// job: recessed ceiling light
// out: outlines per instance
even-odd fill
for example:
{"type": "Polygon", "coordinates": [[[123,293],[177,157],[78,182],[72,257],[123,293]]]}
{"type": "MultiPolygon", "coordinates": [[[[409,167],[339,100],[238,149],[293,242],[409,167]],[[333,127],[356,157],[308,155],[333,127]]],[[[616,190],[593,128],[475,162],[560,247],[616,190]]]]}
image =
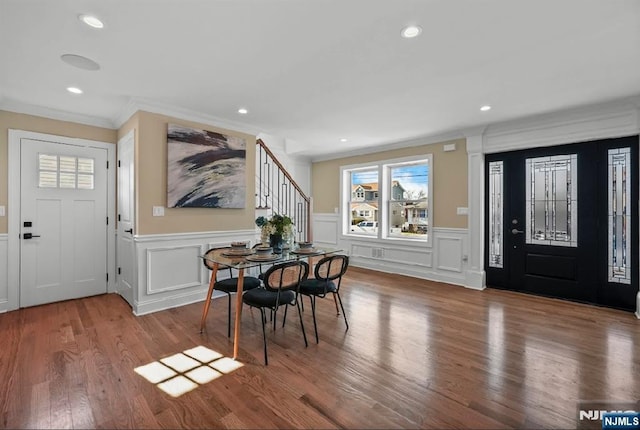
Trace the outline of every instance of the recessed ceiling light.
{"type": "Polygon", "coordinates": [[[248,113],[248,110],[245,108],[240,108],[239,110],[238,108],[238,113],[243,115],[248,113]]]}
{"type": "Polygon", "coordinates": [[[349,140],[345,138],[342,138],[341,137],[340,142],[346,142],[349,140]]]}
{"type": "Polygon", "coordinates": [[[67,91],[74,94],[82,94],[83,92],[80,88],[74,87],[66,87],[67,91]]]}
{"type": "Polygon", "coordinates": [[[79,14],[79,19],[87,25],[93,28],[100,29],[104,28],[104,23],[98,18],[92,15],[84,14],[80,15],[79,14]]]}
{"type": "Polygon", "coordinates": [[[487,105],[485,105],[480,108],[481,111],[489,111],[491,108],[491,106],[487,105]]]}
{"type": "Polygon", "coordinates": [[[65,54],[60,57],[62,61],[72,66],[85,70],[96,71],[100,69],[100,65],[96,62],[86,57],[78,55],[72,54],[65,54]]]}
{"type": "Polygon", "coordinates": [[[405,38],[412,38],[416,37],[421,34],[422,30],[422,28],[418,26],[414,25],[410,26],[408,26],[404,28],[401,32],[401,36],[405,38]]]}

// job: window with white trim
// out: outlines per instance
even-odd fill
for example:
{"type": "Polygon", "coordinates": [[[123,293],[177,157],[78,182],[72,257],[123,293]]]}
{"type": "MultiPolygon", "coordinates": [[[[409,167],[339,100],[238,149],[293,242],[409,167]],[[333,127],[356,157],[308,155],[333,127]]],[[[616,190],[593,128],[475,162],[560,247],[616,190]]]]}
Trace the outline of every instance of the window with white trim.
{"type": "Polygon", "coordinates": [[[363,222],[368,221],[377,221],[379,213],[377,192],[379,184],[379,173],[377,168],[366,167],[361,169],[355,169],[348,174],[348,210],[346,211],[346,218],[350,228],[347,231],[370,236],[377,236],[377,227],[372,227],[363,222]]]}
{"type": "Polygon", "coordinates": [[[429,242],[432,228],[432,154],[421,156],[379,161],[375,163],[352,166],[343,166],[341,170],[342,176],[343,230],[345,234],[359,236],[369,236],[381,239],[403,239],[429,242]]]}

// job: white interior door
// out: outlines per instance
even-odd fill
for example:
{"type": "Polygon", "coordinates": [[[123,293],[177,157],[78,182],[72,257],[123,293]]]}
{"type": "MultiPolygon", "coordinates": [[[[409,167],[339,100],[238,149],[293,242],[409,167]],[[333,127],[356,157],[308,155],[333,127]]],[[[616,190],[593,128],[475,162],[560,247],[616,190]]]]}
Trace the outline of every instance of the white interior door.
{"type": "Polygon", "coordinates": [[[132,131],[118,142],[118,209],[117,242],[118,293],[133,307],[135,276],[134,233],[134,180],[134,151],[135,147],[134,132],[132,131]]]}
{"type": "Polygon", "coordinates": [[[99,294],[107,292],[107,150],[98,148],[38,140],[22,139],[20,154],[21,171],[20,178],[20,306],[24,307],[99,294]]]}

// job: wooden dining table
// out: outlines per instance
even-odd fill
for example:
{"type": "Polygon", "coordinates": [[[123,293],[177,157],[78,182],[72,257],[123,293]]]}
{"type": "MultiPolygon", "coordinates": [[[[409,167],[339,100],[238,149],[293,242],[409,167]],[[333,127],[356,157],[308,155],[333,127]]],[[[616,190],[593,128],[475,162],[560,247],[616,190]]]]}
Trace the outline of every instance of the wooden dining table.
{"type": "Polygon", "coordinates": [[[312,266],[313,258],[341,252],[341,249],[329,248],[324,247],[320,248],[302,249],[294,248],[290,250],[286,249],[280,254],[273,254],[271,258],[261,257],[254,253],[254,250],[247,250],[244,254],[230,248],[221,248],[200,257],[210,263],[212,268],[208,291],[204,302],[200,330],[202,334],[206,325],[206,319],[210,308],[211,300],[216,280],[217,272],[220,267],[229,267],[237,270],[238,276],[233,344],[234,345],[233,358],[236,359],[238,355],[241,328],[242,299],[245,270],[254,267],[264,264],[276,264],[293,260],[306,259],[310,260],[310,266],[312,266]]]}

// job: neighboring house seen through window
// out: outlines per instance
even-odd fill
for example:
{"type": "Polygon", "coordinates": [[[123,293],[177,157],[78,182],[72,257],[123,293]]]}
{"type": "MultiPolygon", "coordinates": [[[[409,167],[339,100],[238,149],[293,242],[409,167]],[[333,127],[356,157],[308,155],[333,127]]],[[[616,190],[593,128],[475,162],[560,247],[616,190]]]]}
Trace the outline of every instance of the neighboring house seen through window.
{"type": "Polygon", "coordinates": [[[362,169],[354,170],[349,176],[348,214],[348,221],[351,229],[360,233],[375,236],[377,233],[377,226],[374,230],[373,224],[367,224],[367,222],[373,222],[378,220],[378,203],[377,192],[379,185],[379,173],[377,168],[368,167],[362,169]]]}
{"type": "Polygon", "coordinates": [[[432,155],[382,161],[372,164],[342,167],[342,194],[344,231],[348,234],[370,236],[378,238],[404,239],[429,241],[432,223],[431,211],[431,173],[432,155]]]}

